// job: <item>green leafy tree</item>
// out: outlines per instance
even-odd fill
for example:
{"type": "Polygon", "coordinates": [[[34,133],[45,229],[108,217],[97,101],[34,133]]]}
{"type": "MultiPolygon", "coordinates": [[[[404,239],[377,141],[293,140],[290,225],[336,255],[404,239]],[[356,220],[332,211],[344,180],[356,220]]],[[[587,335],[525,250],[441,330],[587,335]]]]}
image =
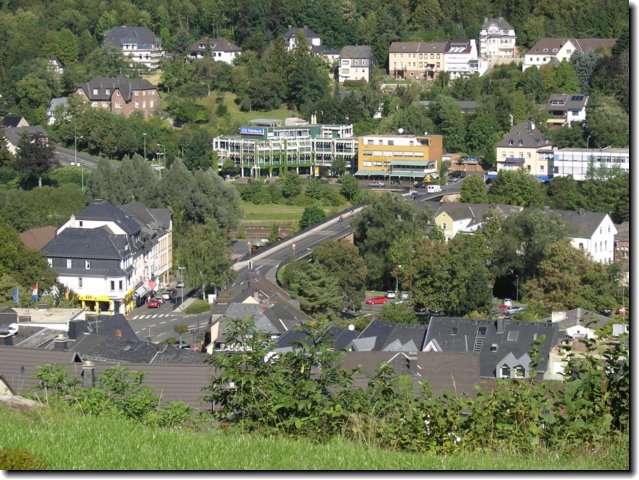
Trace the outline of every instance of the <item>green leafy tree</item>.
{"type": "Polygon", "coordinates": [[[18,152],[16,158],[16,169],[20,172],[22,185],[26,187],[32,187],[37,184],[38,187],[42,187],[42,176],[55,166],[57,162],[54,156],[55,151],[53,145],[45,135],[36,133],[34,134],[26,134],[21,137],[18,147],[18,152]]]}
{"type": "Polygon", "coordinates": [[[342,177],[346,172],[346,162],[343,157],[338,157],[334,158],[331,164],[331,170],[332,174],[338,177],[342,177]]]}
{"type": "Polygon", "coordinates": [[[413,305],[407,302],[401,303],[388,302],[382,306],[382,307],[377,314],[377,318],[382,321],[390,323],[409,324],[415,324],[419,323],[419,319],[414,311],[413,305]]]}
{"type": "Polygon", "coordinates": [[[192,225],[186,232],[183,239],[180,243],[177,257],[184,268],[185,283],[192,285],[202,285],[202,294],[204,300],[207,287],[212,286],[219,288],[223,287],[234,278],[235,274],[231,267],[230,250],[223,232],[212,219],[203,224],[192,225]]]}
{"type": "Polygon", "coordinates": [[[296,271],[290,283],[291,293],[294,297],[299,299],[302,310],[310,315],[324,315],[329,313],[338,311],[342,305],[342,297],[338,280],[332,275],[320,264],[316,262],[310,262],[303,269],[296,271]]]}
{"type": "Polygon", "coordinates": [[[297,173],[291,171],[287,173],[281,177],[283,182],[282,193],[284,197],[288,199],[292,199],[299,195],[302,191],[302,183],[301,179],[297,173]]]}
{"type": "Polygon", "coordinates": [[[187,55],[190,51],[191,47],[191,41],[188,33],[184,30],[180,29],[176,34],[173,43],[173,52],[179,55],[183,56],[187,55]]]}
{"type": "Polygon", "coordinates": [[[102,77],[113,77],[130,72],[131,68],[129,62],[120,49],[112,45],[106,45],[96,50],[87,57],[86,62],[91,76],[102,77]]]}
{"type": "Polygon", "coordinates": [[[19,105],[24,114],[29,121],[34,124],[44,123],[46,113],[46,109],[52,96],[52,92],[46,80],[33,74],[28,74],[16,84],[16,90],[19,100],[19,105]]]}
{"type": "Polygon", "coordinates": [[[360,191],[359,185],[356,178],[352,175],[348,174],[340,178],[341,187],[340,192],[348,201],[352,202],[356,201],[357,198],[360,191]]]}
{"type": "Polygon", "coordinates": [[[429,107],[429,115],[436,127],[438,132],[444,136],[444,146],[448,152],[466,151],[465,138],[465,126],[462,114],[456,100],[448,96],[438,95],[429,107]]]}
{"type": "Polygon", "coordinates": [[[306,207],[299,222],[300,229],[303,229],[322,221],[327,217],[323,209],[317,204],[313,204],[308,207],[306,207]]]}
{"type": "Polygon", "coordinates": [[[462,187],[460,201],[463,203],[475,203],[473,204],[487,203],[488,197],[487,190],[485,187],[483,179],[481,176],[473,175],[466,178],[462,187]]]}
{"type": "Polygon", "coordinates": [[[554,81],[556,89],[562,92],[569,93],[579,93],[581,88],[580,83],[574,68],[569,61],[563,60],[556,68],[554,81]]]}
{"type": "Polygon", "coordinates": [[[517,205],[527,207],[543,207],[545,194],[544,189],[538,180],[524,170],[516,170],[514,171],[500,171],[496,178],[491,185],[488,192],[489,199],[493,202],[498,203],[504,203],[510,205],[517,205]]]}
{"type": "Polygon", "coordinates": [[[587,105],[588,120],[586,129],[591,138],[591,146],[598,148],[602,148],[607,146],[620,147],[627,147],[629,144],[629,116],[614,97],[601,97],[587,105]]]}
{"type": "Polygon", "coordinates": [[[67,28],[62,28],[57,35],[57,40],[54,46],[54,53],[64,65],[70,64],[78,59],[80,45],[78,37],[73,32],[67,28]]]}
{"type": "Polygon", "coordinates": [[[567,176],[563,177],[554,177],[548,186],[547,193],[548,203],[550,207],[555,209],[576,210],[580,203],[580,194],[577,183],[571,176],[567,176]]]}

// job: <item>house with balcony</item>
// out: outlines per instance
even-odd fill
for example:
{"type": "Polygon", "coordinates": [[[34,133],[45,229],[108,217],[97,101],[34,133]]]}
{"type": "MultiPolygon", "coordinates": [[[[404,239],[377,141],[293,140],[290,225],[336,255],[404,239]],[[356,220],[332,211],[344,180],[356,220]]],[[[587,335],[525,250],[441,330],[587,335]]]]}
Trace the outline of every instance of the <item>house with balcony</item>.
{"type": "Polygon", "coordinates": [[[82,84],[77,88],[75,93],[92,107],[106,109],[113,113],[119,113],[127,117],[135,111],[141,112],[146,116],[153,115],[159,110],[160,98],[157,87],[152,84],[147,80],[139,78],[129,79],[122,76],[114,78],[94,78],[82,84]]]}
{"type": "Polygon", "coordinates": [[[582,53],[594,53],[601,49],[611,49],[616,44],[616,39],[590,38],[574,39],[576,38],[541,38],[524,56],[524,61],[522,65],[522,70],[535,66],[539,67],[546,64],[550,64],[556,66],[563,61],[569,61],[575,51],[582,53]]]}
{"type": "Polygon", "coordinates": [[[135,63],[143,66],[151,70],[158,69],[160,60],[164,54],[162,47],[161,39],[153,34],[153,32],[146,27],[136,27],[120,26],[113,28],[105,33],[103,41],[104,45],[112,45],[121,50],[123,54],[135,63]]]}
{"type": "Polygon", "coordinates": [[[438,173],[441,165],[443,146],[443,137],[439,135],[425,135],[421,136],[403,135],[366,135],[358,138],[358,169],[355,175],[361,178],[384,178],[396,180],[421,180],[428,179],[438,173]]]}
{"type": "Polygon", "coordinates": [[[481,77],[487,70],[487,61],[478,58],[478,53],[475,38],[468,40],[451,40],[446,43],[444,54],[444,71],[450,74],[451,78],[458,78],[478,73],[481,77]]]}
{"type": "Polygon", "coordinates": [[[339,82],[362,80],[368,82],[370,81],[372,69],[374,61],[374,55],[371,46],[356,46],[351,45],[343,47],[340,51],[339,62],[339,82]]]}
{"type": "Polygon", "coordinates": [[[546,122],[546,126],[550,128],[555,127],[570,126],[572,122],[584,122],[586,119],[586,107],[589,97],[582,94],[574,94],[556,93],[551,95],[546,105],[546,109],[549,113],[549,117],[546,122]]]}
{"type": "Polygon", "coordinates": [[[630,148],[620,148],[606,147],[601,149],[583,148],[572,148],[554,149],[551,162],[551,173],[553,177],[565,176],[569,176],[578,181],[583,181],[587,179],[597,171],[618,169],[624,172],[630,172],[630,148]]]}
{"type": "Polygon", "coordinates": [[[150,291],[156,289],[159,283],[168,281],[168,276],[172,266],[172,224],[169,210],[163,209],[150,209],[138,203],[117,207],[105,201],[96,201],[78,212],[57,229],[55,237],[42,248],[50,265],[58,274],[58,281],[76,294],[87,314],[106,315],[129,312],[136,305],[136,300],[142,298],[150,291]]]}
{"type": "Polygon", "coordinates": [[[444,70],[444,54],[447,42],[428,42],[418,41],[416,42],[392,42],[389,49],[389,58],[388,62],[389,73],[393,78],[434,80],[439,73],[444,70]]]}
{"type": "Polygon", "coordinates": [[[503,17],[491,18],[486,17],[479,32],[479,54],[481,59],[488,60],[493,59],[512,58],[516,57],[516,34],[514,29],[503,17]]]}
{"type": "Polygon", "coordinates": [[[550,180],[550,164],[553,154],[551,141],[540,132],[532,121],[526,121],[512,127],[510,131],[503,136],[496,146],[497,164],[497,173],[489,173],[489,178],[494,178],[499,171],[523,169],[543,182],[550,180]]]}
{"type": "Polygon", "coordinates": [[[223,38],[214,38],[204,37],[192,45],[190,53],[188,57],[191,59],[200,59],[208,56],[212,58],[213,60],[223,62],[227,64],[232,65],[235,58],[241,55],[242,51],[239,47],[223,38]]]}

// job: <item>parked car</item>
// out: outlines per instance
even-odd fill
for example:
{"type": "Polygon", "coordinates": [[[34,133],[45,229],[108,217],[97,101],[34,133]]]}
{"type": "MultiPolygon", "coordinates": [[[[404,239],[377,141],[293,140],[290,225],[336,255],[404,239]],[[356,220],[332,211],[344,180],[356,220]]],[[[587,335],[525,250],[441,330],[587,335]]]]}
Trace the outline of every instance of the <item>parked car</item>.
{"type": "Polygon", "coordinates": [[[397,298],[396,297],[396,292],[392,290],[390,290],[386,292],[386,298],[391,299],[397,298]]]}
{"type": "Polygon", "coordinates": [[[384,182],[378,181],[374,181],[369,184],[370,187],[383,187],[385,186],[384,182]]]}
{"type": "Polygon", "coordinates": [[[423,182],[415,182],[414,185],[417,188],[421,189],[426,188],[427,184],[422,181],[423,182]]]}
{"type": "Polygon", "coordinates": [[[524,311],[524,307],[513,307],[509,308],[504,312],[508,315],[513,315],[520,312],[524,311]]]}
{"type": "Polygon", "coordinates": [[[419,192],[415,192],[415,191],[411,193],[411,198],[414,199],[418,199],[420,195],[419,192]]]}
{"type": "Polygon", "coordinates": [[[454,170],[456,171],[452,171],[448,173],[449,178],[455,178],[460,179],[465,178],[466,174],[466,172],[458,170],[454,170]]]}
{"type": "Polygon", "coordinates": [[[158,302],[161,306],[164,302],[163,298],[160,296],[156,296],[151,299],[154,300],[158,302]]]}
{"type": "Polygon", "coordinates": [[[383,304],[387,302],[388,298],[387,297],[382,295],[380,295],[367,299],[365,303],[368,305],[372,305],[383,304]]]}
{"type": "Polygon", "coordinates": [[[157,308],[160,306],[160,302],[157,299],[153,298],[154,299],[150,299],[147,303],[148,308],[157,308]]]}
{"type": "Polygon", "coordinates": [[[183,288],[185,286],[183,280],[178,280],[177,284],[176,282],[176,287],[179,288],[183,288]]]}
{"type": "Polygon", "coordinates": [[[176,298],[177,294],[177,290],[173,289],[166,289],[162,294],[162,298],[165,300],[172,300],[176,298]]]}
{"type": "Polygon", "coordinates": [[[439,185],[432,184],[427,186],[427,193],[437,193],[442,191],[442,187],[439,185]]]}
{"type": "Polygon", "coordinates": [[[191,347],[189,344],[183,341],[177,341],[174,346],[179,349],[190,349],[191,347]]]}
{"type": "Polygon", "coordinates": [[[400,299],[403,300],[407,300],[409,296],[409,293],[405,291],[401,291],[403,292],[400,292],[400,299]]]}

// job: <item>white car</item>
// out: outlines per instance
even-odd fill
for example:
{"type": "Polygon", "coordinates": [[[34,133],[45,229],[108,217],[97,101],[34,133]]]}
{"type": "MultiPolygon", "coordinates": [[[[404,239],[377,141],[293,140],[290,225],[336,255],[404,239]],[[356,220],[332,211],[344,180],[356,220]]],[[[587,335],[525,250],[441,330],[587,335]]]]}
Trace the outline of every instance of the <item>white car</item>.
{"type": "Polygon", "coordinates": [[[386,292],[386,298],[391,299],[392,299],[396,298],[396,294],[395,291],[392,291],[390,290],[386,292]]]}

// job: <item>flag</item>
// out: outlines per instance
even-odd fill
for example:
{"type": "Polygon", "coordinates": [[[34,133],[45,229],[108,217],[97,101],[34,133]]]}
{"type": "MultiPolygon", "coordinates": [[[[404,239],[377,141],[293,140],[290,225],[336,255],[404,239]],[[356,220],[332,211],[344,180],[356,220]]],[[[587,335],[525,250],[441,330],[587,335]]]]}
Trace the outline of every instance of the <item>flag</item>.
{"type": "Polygon", "coordinates": [[[13,291],[12,297],[16,305],[20,304],[19,303],[19,289],[20,288],[16,287],[15,288],[13,291]]]}
{"type": "Polygon", "coordinates": [[[69,298],[69,288],[67,287],[65,287],[65,300],[68,300],[69,298]]]}
{"type": "Polygon", "coordinates": [[[33,301],[37,301],[38,299],[38,283],[37,281],[32,290],[32,299],[33,301]]]}

